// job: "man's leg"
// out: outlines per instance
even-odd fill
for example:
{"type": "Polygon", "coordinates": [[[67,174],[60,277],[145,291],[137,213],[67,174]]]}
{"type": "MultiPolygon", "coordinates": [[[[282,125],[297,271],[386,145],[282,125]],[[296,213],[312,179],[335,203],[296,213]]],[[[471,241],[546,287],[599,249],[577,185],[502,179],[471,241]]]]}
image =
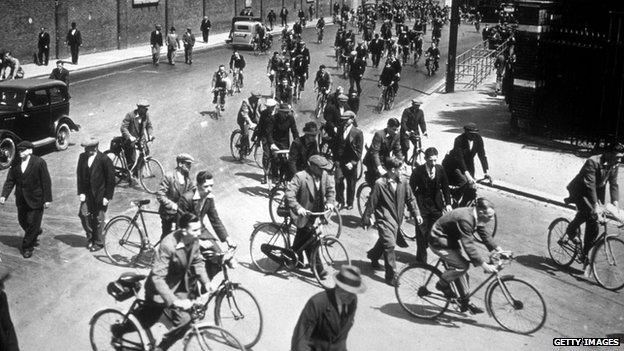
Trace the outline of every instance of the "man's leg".
{"type": "Polygon", "coordinates": [[[587,261],[588,254],[594,242],[598,235],[599,231],[599,225],[596,216],[592,215],[591,212],[585,216],[587,219],[585,223],[585,233],[583,249],[583,253],[587,261]]]}
{"type": "Polygon", "coordinates": [[[91,225],[89,210],[86,202],[81,202],[79,210],[79,216],[82,226],[85,231],[86,236],[87,240],[87,246],[89,249],[92,245],[93,237],[93,229],[91,225]]]}
{"type": "Polygon", "coordinates": [[[343,170],[343,173],[346,179],[346,185],[347,183],[346,192],[346,203],[348,207],[353,207],[354,201],[357,179],[357,165],[350,170],[346,169],[346,166],[343,170]]]}
{"type": "Polygon", "coordinates": [[[34,248],[37,238],[41,231],[41,224],[43,212],[43,209],[22,208],[22,211],[25,212],[26,225],[25,234],[22,245],[22,250],[25,254],[28,251],[32,252],[34,248]]]}
{"type": "Polygon", "coordinates": [[[345,180],[344,169],[342,165],[340,165],[336,167],[335,176],[336,199],[336,200],[340,205],[341,206],[345,204],[344,194],[345,190],[345,183],[344,185],[345,180]]]}
{"type": "Polygon", "coordinates": [[[354,85],[355,81],[354,77],[350,74],[349,75],[349,92],[351,93],[353,90],[354,85]]]}
{"type": "Polygon", "coordinates": [[[93,245],[96,246],[102,247],[104,243],[103,244],[102,232],[105,218],[106,208],[101,208],[95,213],[91,212],[91,220],[93,231],[93,245]]]}
{"type": "Polygon", "coordinates": [[[43,64],[47,66],[49,62],[49,47],[48,49],[44,49],[43,53],[45,58],[43,64]]]}
{"type": "Polygon", "coordinates": [[[203,42],[206,43],[208,42],[208,31],[204,31],[206,30],[202,31],[203,42]]]}
{"type": "MultiPolygon", "coordinates": [[[[450,283],[457,281],[461,277],[468,271],[470,262],[457,250],[445,249],[436,249],[431,246],[431,250],[437,255],[447,264],[448,268],[441,276],[440,285],[444,287],[448,288],[450,283]]],[[[464,281],[461,281],[456,285],[460,298],[464,298],[469,292],[467,286],[463,286],[464,281]]]]}
{"type": "MultiPolygon", "coordinates": [[[[301,249],[301,248],[310,238],[312,234],[310,226],[307,225],[301,228],[297,228],[296,234],[291,249],[296,252],[301,249]]],[[[311,247],[307,247],[305,251],[308,258],[308,262],[310,262],[312,257],[313,251],[311,247]]],[[[303,262],[303,254],[298,252],[298,258],[300,262],[303,262]]]]}
{"type": "Polygon", "coordinates": [[[380,229],[378,229],[379,237],[374,246],[367,253],[367,258],[368,258],[372,261],[374,266],[384,253],[384,240],[382,236],[382,233],[380,229]]]}
{"type": "Polygon", "coordinates": [[[191,46],[190,48],[189,46],[188,52],[188,56],[189,64],[192,64],[193,54],[193,50],[195,49],[191,46]]]}
{"type": "Polygon", "coordinates": [[[43,65],[43,49],[41,48],[39,48],[36,57],[37,57],[37,61],[36,64],[39,65],[43,65]]]}
{"type": "Polygon", "coordinates": [[[358,96],[361,95],[362,90],[361,85],[361,78],[356,78],[355,80],[357,92],[358,96]]]}
{"type": "Polygon", "coordinates": [[[393,284],[393,281],[396,275],[396,255],[393,244],[386,240],[384,240],[384,249],[383,256],[384,254],[385,275],[385,279],[387,284],[393,284]]]}
{"type": "Polygon", "coordinates": [[[174,327],[165,334],[164,334],[159,346],[161,349],[165,350],[169,349],[172,345],[183,337],[186,333],[188,329],[191,322],[191,316],[189,312],[183,311],[173,308],[166,308],[164,312],[171,320],[174,326],[174,327]]]}
{"type": "Polygon", "coordinates": [[[241,130],[241,139],[240,148],[242,153],[245,154],[247,151],[249,147],[249,125],[246,123],[240,123],[239,126],[241,130]]]}
{"type": "Polygon", "coordinates": [[[0,332],[2,337],[1,342],[7,348],[2,350],[11,351],[19,351],[18,341],[9,311],[9,307],[6,293],[0,288],[0,332]]]}
{"type": "MultiPolygon", "coordinates": [[[[588,222],[591,217],[591,208],[584,202],[586,201],[573,201],[577,209],[575,216],[569,224],[566,230],[567,236],[572,240],[578,240],[576,239],[580,233],[579,229],[581,224],[588,222]]],[[[587,231],[587,225],[586,227],[586,233],[587,231]]]]}

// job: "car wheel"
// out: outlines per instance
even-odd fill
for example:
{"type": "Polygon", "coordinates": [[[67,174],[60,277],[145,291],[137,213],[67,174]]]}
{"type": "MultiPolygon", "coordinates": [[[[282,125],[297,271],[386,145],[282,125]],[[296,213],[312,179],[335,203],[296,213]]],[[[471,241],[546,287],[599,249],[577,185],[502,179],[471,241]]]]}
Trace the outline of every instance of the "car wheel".
{"type": "Polygon", "coordinates": [[[63,123],[57,128],[56,135],[55,143],[56,149],[60,151],[65,150],[67,149],[69,145],[70,135],[70,130],[69,126],[65,123],[63,123]]]}
{"type": "Polygon", "coordinates": [[[10,167],[15,156],[16,152],[16,148],[15,141],[9,137],[3,136],[0,140],[0,169],[5,169],[10,167]]]}

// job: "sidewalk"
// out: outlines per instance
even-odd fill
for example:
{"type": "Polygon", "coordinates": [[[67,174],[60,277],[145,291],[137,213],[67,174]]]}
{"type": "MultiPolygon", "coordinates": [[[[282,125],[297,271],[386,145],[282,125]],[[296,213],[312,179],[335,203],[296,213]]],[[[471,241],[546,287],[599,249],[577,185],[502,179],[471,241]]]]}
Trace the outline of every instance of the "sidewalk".
{"type": "MultiPolygon", "coordinates": [[[[515,138],[509,135],[508,130],[510,114],[502,96],[493,96],[495,75],[491,75],[476,91],[461,91],[449,94],[437,93],[422,97],[423,103],[422,108],[425,114],[429,138],[423,139],[423,147],[436,147],[439,152],[439,163],[452,147],[454,138],[463,131],[463,126],[470,122],[476,123],[483,137],[494,188],[553,204],[567,207],[562,200],[569,195],[565,186],[578,174],[586,159],[577,157],[570,151],[556,145],[549,140],[527,136],[515,138]]],[[[363,128],[369,144],[372,137],[371,131],[384,128],[388,118],[395,117],[400,118],[402,110],[410,105],[406,102],[386,114],[374,125],[363,128]]],[[[483,177],[480,163],[475,156],[476,177],[483,177]]],[[[624,175],[620,172],[619,183],[624,185],[624,175]]]]}
{"type": "MultiPolygon", "coordinates": [[[[146,39],[146,45],[131,47],[126,49],[118,50],[105,51],[89,54],[79,55],[79,64],[73,65],[69,56],[65,58],[61,58],[65,63],[65,68],[72,72],[98,69],[119,64],[125,62],[143,60],[151,60],[151,47],[149,44],[149,36],[146,39]]],[[[202,51],[207,49],[226,45],[225,40],[229,37],[229,32],[215,34],[211,33],[207,44],[202,41],[201,33],[196,33],[196,43],[194,47],[194,52],[202,51]]],[[[48,77],[55,66],[56,59],[51,58],[48,66],[39,66],[33,63],[26,64],[22,65],[25,72],[25,78],[39,78],[48,77]]],[[[165,45],[161,49],[161,63],[167,64],[166,59],[166,53],[167,49],[165,45]]],[[[281,33],[283,27],[276,25],[273,31],[268,32],[274,35],[281,33]]],[[[330,17],[325,17],[326,26],[334,25],[330,17]]],[[[177,52],[178,57],[185,54],[182,46],[177,52]]],[[[317,22],[309,22],[306,28],[313,28],[317,22]]],[[[276,39],[273,44],[274,49],[281,43],[276,39]]],[[[289,26],[290,29],[295,22],[291,22],[289,26]]],[[[180,33],[180,43],[183,33],[180,33]]]]}

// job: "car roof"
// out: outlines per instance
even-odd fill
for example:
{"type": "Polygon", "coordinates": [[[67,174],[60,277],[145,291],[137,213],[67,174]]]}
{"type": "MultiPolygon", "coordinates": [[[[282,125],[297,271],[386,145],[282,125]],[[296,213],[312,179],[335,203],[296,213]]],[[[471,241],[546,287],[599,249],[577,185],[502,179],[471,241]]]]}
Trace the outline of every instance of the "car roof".
{"type": "Polygon", "coordinates": [[[52,79],[42,79],[29,78],[25,79],[7,80],[0,83],[0,88],[12,88],[24,90],[28,90],[42,88],[65,86],[65,83],[61,81],[52,79]]]}

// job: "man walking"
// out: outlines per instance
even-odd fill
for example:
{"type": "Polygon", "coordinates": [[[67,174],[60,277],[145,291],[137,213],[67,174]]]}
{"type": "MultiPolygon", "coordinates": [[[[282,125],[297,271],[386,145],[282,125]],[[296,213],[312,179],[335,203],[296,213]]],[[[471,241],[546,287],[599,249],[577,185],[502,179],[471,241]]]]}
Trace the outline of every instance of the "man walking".
{"type": "Polygon", "coordinates": [[[208,18],[207,16],[204,16],[201,23],[200,27],[200,31],[202,32],[203,41],[204,43],[208,43],[209,34],[211,27],[211,22],[208,18]]]}
{"type": "Polygon", "coordinates": [[[287,7],[283,7],[280,12],[281,26],[283,27],[287,25],[287,16],[289,12],[288,11],[286,8],[287,7]]]}
{"type": "Polygon", "coordinates": [[[177,166],[174,171],[170,174],[165,175],[157,193],[157,199],[160,204],[159,209],[159,213],[161,218],[162,230],[161,239],[173,230],[178,217],[178,202],[182,194],[194,190],[194,184],[189,175],[191,166],[195,161],[193,157],[185,152],[176,156],[176,160],[177,166]]]}
{"type": "Polygon", "coordinates": [[[92,252],[97,251],[103,248],[103,244],[102,231],[107,207],[113,196],[115,184],[114,169],[112,162],[107,156],[98,151],[99,140],[93,138],[80,144],[86,150],[79,155],[77,170],[77,190],[80,201],[79,217],[86,234],[88,243],[87,248],[92,252]]]}
{"type": "Polygon", "coordinates": [[[24,258],[30,258],[38,241],[38,237],[42,232],[41,225],[44,209],[49,207],[52,201],[51,181],[46,162],[38,156],[32,155],[34,146],[30,141],[22,141],[17,146],[17,150],[19,154],[21,161],[14,164],[9,171],[0,196],[0,204],[4,205],[6,200],[15,186],[15,198],[18,215],[18,221],[25,233],[22,243],[21,251],[24,258]]]}
{"type": "Polygon", "coordinates": [[[451,205],[451,199],[448,179],[442,166],[437,164],[438,152],[436,148],[430,147],[424,151],[426,163],[422,165],[417,166],[413,172],[410,179],[410,186],[415,196],[417,204],[423,219],[422,225],[416,229],[416,235],[417,249],[416,260],[421,263],[427,263],[427,238],[432,226],[443,214],[452,210],[451,205]]]}
{"type": "Polygon", "coordinates": [[[335,179],[337,196],[336,197],[340,207],[344,207],[348,210],[352,210],[355,194],[355,187],[357,180],[357,166],[361,159],[363,147],[363,132],[354,126],[355,113],[351,111],[346,111],[341,117],[341,123],[334,141],[333,153],[336,166],[335,179]],[[346,183],[346,201],[345,198],[345,181],[346,183]]]}
{"type": "Polygon", "coordinates": [[[271,9],[268,14],[267,17],[267,21],[268,21],[270,26],[270,30],[273,31],[274,27],[274,24],[276,20],[276,15],[273,9],[271,9]]]}
{"type": "Polygon", "coordinates": [[[362,280],[360,271],[356,266],[344,265],[334,277],[335,288],[320,292],[309,299],[300,315],[291,340],[291,351],[325,350],[338,351],[347,351],[346,343],[349,332],[354,323],[354,318],[357,307],[357,295],[366,292],[366,286],[362,280]]]}
{"type": "Polygon", "coordinates": [[[58,60],[57,62],[56,60],[56,68],[52,70],[51,75],[50,73],[49,79],[52,79],[62,81],[69,87],[69,72],[66,68],[65,70],[63,63],[64,64],[62,60],[58,60]]]}
{"type": "Polygon", "coordinates": [[[175,60],[176,52],[179,48],[179,39],[177,34],[176,33],[175,27],[171,26],[169,33],[166,38],[167,48],[167,58],[170,65],[175,65],[175,60]]]}
{"type": "Polygon", "coordinates": [[[50,35],[46,32],[44,27],[41,27],[40,33],[38,35],[38,50],[37,59],[39,65],[48,65],[49,57],[49,53],[50,35]]]}
{"type": "Polygon", "coordinates": [[[182,40],[184,45],[185,59],[185,63],[190,64],[188,65],[192,64],[192,58],[193,48],[195,44],[195,38],[194,34],[191,33],[191,28],[187,28],[186,32],[183,36],[182,40]]]}
{"type": "Polygon", "coordinates": [[[464,156],[464,160],[467,168],[472,177],[474,178],[475,172],[474,156],[477,155],[480,161],[483,170],[484,176],[488,177],[488,168],[489,170],[488,162],[485,151],[483,139],[478,132],[478,129],[475,123],[469,123],[464,126],[464,133],[456,137],[454,143],[454,149],[457,148],[465,150],[464,156]]]}
{"type": "Polygon", "coordinates": [[[152,61],[154,66],[158,66],[160,57],[160,51],[163,44],[163,37],[160,25],[156,25],[155,30],[151,32],[150,38],[150,42],[152,55],[152,61]]]}
{"type": "Polygon", "coordinates": [[[403,247],[407,247],[400,230],[404,215],[406,203],[410,212],[420,226],[423,221],[411,190],[406,181],[403,180],[399,173],[402,163],[400,159],[393,157],[388,157],[385,161],[387,173],[375,182],[364,212],[362,216],[362,223],[365,228],[371,225],[371,215],[375,213],[375,222],[379,237],[374,247],[368,251],[367,256],[371,261],[371,265],[375,269],[379,268],[378,260],[383,256],[385,267],[385,282],[393,286],[396,274],[396,259],[395,248],[397,244],[403,247]]]}
{"type": "Polygon", "coordinates": [[[72,59],[72,64],[78,64],[79,49],[82,45],[82,41],[81,32],[77,30],[77,26],[75,22],[71,22],[71,28],[68,32],[66,38],[66,43],[70,48],[71,55],[72,59]]]}

